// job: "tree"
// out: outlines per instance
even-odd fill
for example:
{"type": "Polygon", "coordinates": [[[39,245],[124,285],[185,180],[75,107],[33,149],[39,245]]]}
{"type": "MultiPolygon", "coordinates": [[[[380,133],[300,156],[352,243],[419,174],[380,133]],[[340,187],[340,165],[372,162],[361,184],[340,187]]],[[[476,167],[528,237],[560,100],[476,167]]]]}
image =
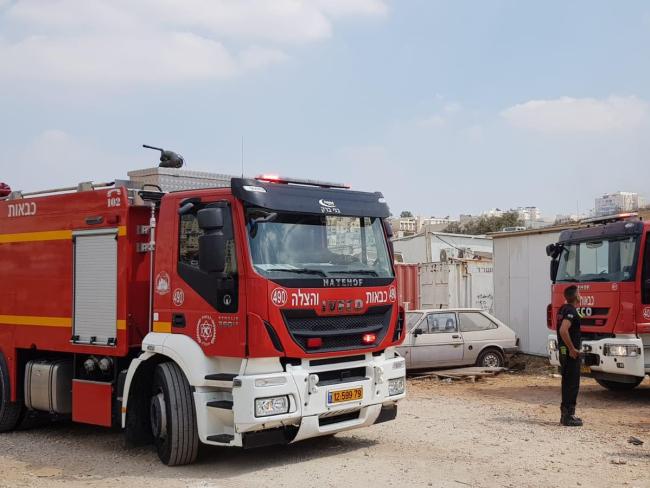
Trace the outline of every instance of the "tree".
{"type": "Polygon", "coordinates": [[[413,215],[411,211],[405,210],[406,211],[402,211],[400,215],[400,218],[413,218],[413,215]]]}
{"type": "Polygon", "coordinates": [[[463,229],[460,223],[461,222],[452,222],[443,229],[443,232],[450,233],[460,234],[463,233],[463,229]]]}
{"type": "Polygon", "coordinates": [[[510,211],[502,214],[501,216],[482,216],[473,219],[461,226],[459,223],[453,223],[445,228],[445,232],[468,234],[469,235],[481,235],[493,232],[499,232],[508,227],[519,227],[524,226],[524,222],[520,217],[518,212],[514,211],[510,211]]]}

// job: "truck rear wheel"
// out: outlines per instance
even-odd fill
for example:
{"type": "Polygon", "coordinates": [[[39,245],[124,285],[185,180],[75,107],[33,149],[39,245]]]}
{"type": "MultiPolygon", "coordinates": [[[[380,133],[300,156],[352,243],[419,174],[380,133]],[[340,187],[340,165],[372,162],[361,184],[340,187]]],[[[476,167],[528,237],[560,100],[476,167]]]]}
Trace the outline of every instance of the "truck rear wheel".
{"type": "Polygon", "coordinates": [[[609,390],[614,391],[628,391],[633,389],[637,387],[643,380],[643,378],[639,378],[637,381],[629,383],[620,382],[608,380],[600,379],[596,379],[597,383],[603,387],[609,390]]]}
{"type": "Polygon", "coordinates": [[[0,352],[0,432],[6,432],[15,429],[19,422],[23,411],[23,406],[21,402],[10,402],[11,394],[9,371],[3,354],[0,352]]]}
{"type": "Polygon", "coordinates": [[[152,431],[159,458],[165,464],[171,466],[185,465],[193,463],[197,457],[199,440],[197,430],[195,409],[192,392],[186,377],[178,365],[172,362],[166,362],[158,365],[155,369],[152,394],[150,401],[150,418],[152,431]]]}

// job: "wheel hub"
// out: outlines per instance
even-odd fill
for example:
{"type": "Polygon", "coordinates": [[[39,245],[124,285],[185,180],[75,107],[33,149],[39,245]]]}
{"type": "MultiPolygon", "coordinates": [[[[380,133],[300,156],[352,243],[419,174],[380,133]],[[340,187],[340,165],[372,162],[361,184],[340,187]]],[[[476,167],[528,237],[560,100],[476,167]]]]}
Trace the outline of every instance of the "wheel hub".
{"type": "Polygon", "coordinates": [[[151,397],[150,404],[150,419],[152,431],[155,438],[162,439],[166,438],[167,434],[167,430],[166,407],[163,393],[159,391],[159,393],[151,397]]]}
{"type": "Polygon", "coordinates": [[[494,354],[491,353],[486,355],[483,361],[484,366],[487,367],[497,367],[499,363],[499,361],[498,357],[494,354]]]}

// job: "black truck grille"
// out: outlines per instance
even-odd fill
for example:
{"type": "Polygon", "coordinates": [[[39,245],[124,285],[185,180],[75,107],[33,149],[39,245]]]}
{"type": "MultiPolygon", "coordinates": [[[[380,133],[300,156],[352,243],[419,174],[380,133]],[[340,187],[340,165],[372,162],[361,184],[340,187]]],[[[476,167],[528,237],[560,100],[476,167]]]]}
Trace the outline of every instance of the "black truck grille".
{"type": "Polygon", "coordinates": [[[392,305],[370,307],[365,315],[349,315],[322,317],[317,315],[314,310],[283,310],[283,317],[286,325],[293,339],[300,345],[303,350],[310,352],[320,352],[366,348],[370,348],[381,342],[385,336],[389,327],[392,310],[392,305]],[[307,347],[307,341],[311,338],[320,338],[323,346],[312,349],[307,347]],[[374,333],[377,340],[371,344],[364,344],[362,340],[363,334],[374,333]]]}

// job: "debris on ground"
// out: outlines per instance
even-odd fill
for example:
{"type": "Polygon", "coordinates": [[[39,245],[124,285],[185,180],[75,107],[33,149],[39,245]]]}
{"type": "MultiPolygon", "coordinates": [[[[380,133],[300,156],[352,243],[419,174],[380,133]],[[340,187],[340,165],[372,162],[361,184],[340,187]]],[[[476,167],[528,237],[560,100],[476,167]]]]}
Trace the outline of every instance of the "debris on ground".
{"type": "Polygon", "coordinates": [[[632,436],[628,438],[628,443],[632,444],[636,446],[640,446],[644,444],[644,443],[645,442],[640,439],[633,436],[632,436]]]}
{"type": "Polygon", "coordinates": [[[627,461],[625,459],[621,458],[614,458],[610,460],[610,463],[616,465],[623,465],[627,464],[627,461]]]}
{"type": "Polygon", "coordinates": [[[507,370],[507,368],[499,367],[466,367],[464,368],[460,368],[434,371],[425,374],[419,375],[413,377],[414,380],[436,378],[445,383],[450,383],[455,380],[460,380],[462,379],[474,382],[478,379],[495,376],[507,370]]]}

